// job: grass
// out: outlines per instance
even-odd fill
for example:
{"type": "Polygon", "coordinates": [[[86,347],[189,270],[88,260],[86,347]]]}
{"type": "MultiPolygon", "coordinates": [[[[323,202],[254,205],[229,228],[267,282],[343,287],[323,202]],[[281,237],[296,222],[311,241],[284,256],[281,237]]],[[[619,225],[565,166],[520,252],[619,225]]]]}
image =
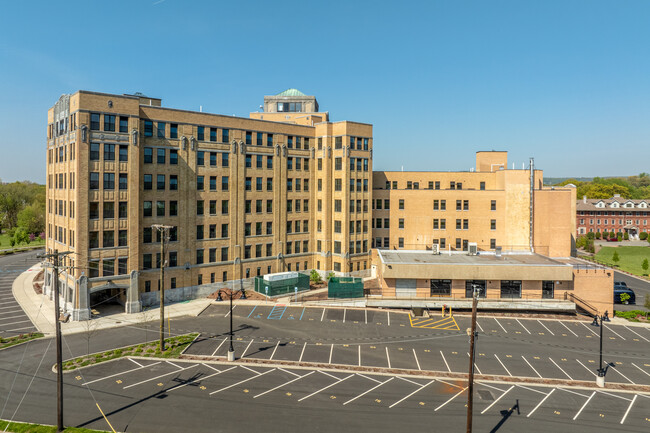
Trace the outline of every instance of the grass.
{"type": "MultiPolygon", "coordinates": [[[[0,420],[0,430],[15,433],[57,433],[57,427],[53,426],[37,424],[33,424],[18,422],[9,422],[4,420],[0,420]]],[[[64,433],[103,433],[106,431],[95,430],[80,428],[68,427],[63,430],[64,433]]]]}
{"type": "Polygon", "coordinates": [[[646,318],[648,313],[640,310],[633,310],[629,311],[616,311],[615,314],[616,317],[620,317],[632,322],[647,322],[646,318]],[[638,320],[640,316],[641,320],[638,320]]]}
{"type": "Polygon", "coordinates": [[[63,371],[70,371],[80,367],[97,364],[103,362],[122,357],[131,356],[151,357],[162,358],[178,358],[182,352],[199,334],[197,333],[192,333],[165,339],[166,350],[162,354],[159,349],[159,341],[155,341],[102,352],[79,357],[69,360],[63,362],[63,371]]]}
{"type": "MultiPolygon", "coordinates": [[[[6,233],[0,233],[0,249],[7,249],[12,248],[10,242],[10,236],[6,233]]],[[[44,245],[45,241],[38,236],[33,242],[16,245],[13,247],[20,247],[37,246],[44,245]]]]}
{"type": "Polygon", "coordinates": [[[29,333],[27,334],[21,334],[17,336],[6,338],[0,337],[0,350],[19,344],[39,338],[41,338],[45,335],[41,333],[29,333]]]}
{"type": "Polygon", "coordinates": [[[644,274],[648,274],[648,271],[643,271],[642,266],[643,261],[646,257],[650,262],[650,247],[642,246],[627,246],[623,247],[604,247],[595,255],[595,259],[610,266],[616,266],[620,269],[640,276],[644,274]],[[618,262],[614,262],[612,258],[615,250],[618,254],[620,259],[618,262]]]}

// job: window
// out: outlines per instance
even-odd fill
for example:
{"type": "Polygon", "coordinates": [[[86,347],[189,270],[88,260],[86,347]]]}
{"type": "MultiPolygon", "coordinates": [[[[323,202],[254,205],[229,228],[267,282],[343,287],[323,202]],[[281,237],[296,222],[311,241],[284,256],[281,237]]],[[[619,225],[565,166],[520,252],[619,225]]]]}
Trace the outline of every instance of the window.
{"type": "Polygon", "coordinates": [[[197,154],[197,166],[204,166],[205,164],[205,152],[203,151],[198,151],[197,154]]]}
{"type": "Polygon", "coordinates": [[[113,247],[114,245],[114,232],[115,231],[112,230],[108,231],[104,231],[103,234],[103,244],[102,244],[104,248],[113,247]]]}
{"type": "Polygon", "coordinates": [[[104,202],[103,211],[103,218],[106,219],[113,219],[114,217],[114,202],[104,202]]]}
{"type": "Polygon", "coordinates": [[[209,187],[210,191],[216,191],[217,189],[217,177],[215,176],[210,176],[209,179],[209,187]]]}
{"type": "Polygon", "coordinates": [[[150,174],[144,174],[143,181],[143,189],[146,190],[151,190],[152,188],[152,175],[150,174]]]}
{"type": "Polygon", "coordinates": [[[210,141],[215,142],[217,141],[217,129],[215,128],[210,128],[210,141]]]}
{"type": "Polygon", "coordinates": [[[228,143],[229,141],[229,129],[222,129],[222,142],[224,143],[228,143]]]}
{"type": "MultiPolygon", "coordinates": [[[[169,188],[171,190],[178,190],[178,176],[176,175],[170,175],[169,179],[170,183],[169,188]]],[[[164,179],[164,174],[163,176],[163,181],[164,179]]]]}
{"type": "Polygon", "coordinates": [[[197,190],[203,190],[204,188],[204,176],[200,175],[201,176],[197,176],[197,190]]]}
{"type": "MultiPolygon", "coordinates": [[[[227,261],[228,259],[228,247],[222,247],[221,250],[221,261],[227,261]]],[[[226,280],[226,276],[224,275],[224,281],[226,280]]],[[[225,274],[225,272],[223,273],[225,274]]]]}
{"type": "MultiPolygon", "coordinates": [[[[204,262],[204,249],[197,249],[196,252],[196,264],[203,264],[204,262]]],[[[200,282],[199,284],[201,284],[200,282]]]]}
{"type": "Polygon", "coordinates": [[[157,176],[157,190],[165,190],[165,175],[159,174],[157,176]]]}
{"type": "Polygon", "coordinates": [[[492,230],[496,230],[496,220],[494,219],[493,218],[490,222],[490,229],[492,230]]]}
{"type": "Polygon", "coordinates": [[[252,166],[252,157],[250,154],[246,154],[248,155],[245,155],[245,167],[247,168],[251,168],[252,166]]]}
{"type": "Polygon", "coordinates": [[[404,229],[404,219],[402,218],[400,218],[398,222],[398,228],[403,229],[404,229]]]}
{"type": "Polygon", "coordinates": [[[126,145],[120,145],[119,148],[119,160],[120,162],[124,162],[128,161],[128,146],[126,145]]]}
{"type": "Polygon", "coordinates": [[[491,200],[491,211],[496,211],[496,200],[491,200]]]}
{"type": "Polygon", "coordinates": [[[402,237],[398,238],[398,247],[400,248],[404,248],[404,238],[400,238],[402,237]]]}
{"type": "Polygon", "coordinates": [[[144,136],[147,137],[152,137],[153,135],[153,122],[149,120],[145,120],[144,125],[144,136]]]}
{"type": "MultiPolygon", "coordinates": [[[[89,219],[99,219],[99,203],[95,202],[91,202],[90,204],[89,202],[89,219]]],[[[56,200],[55,203],[56,205],[56,200]]]]}
{"type": "Polygon", "coordinates": [[[522,283],[521,281],[507,280],[501,280],[501,298],[521,298],[521,289],[522,283]]]}
{"type": "Polygon", "coordinates": [[[120,173],[119,176],[119,189],[122,190],[127,190],[128,188],[128,181],[127,174],[125,173],[120,173]]]}
{"type": "Polygon", "coordinates": [[[256,180],[256,191],[262,191],[263,187],[263,178],[261,177],[257,177],[256,180]]]}
{"type": "Polygon", "coordinates": [[[197,225],[196,228],[196,239],[199,240],[203,240],[204,238],[204,226],[202,225],[197,225]]]}
{"type": "Polygon", "coordinates": [[[149,147],[145,147],[144,150],[144,163],[152,163],[153,161],[153,149],[149,147]]]}
{"type": "Polygon", "coordinates": [[[400,199],[399,202],[399,206],[398,206],[400,210],[404,210],[404,199],[400,199]]]}
{"type": "Polygon", "coordinates": [[[266,224],[266,233],[267,235],[271,235],[272,233],[272,223],[271,221],[267,221],[266,224]]]}
{"type": "Polygon", "coordinates": [[[103,186],[105,190],[113,190],[115,185],[115,174],[113,173],[104,173],[104,184],[103,186]]]}
{"type": "Polygon", "coordinates": [[[469,209],[469,200],[463,200],[463,209],[464,211],[468,211],[469,209]]]}
{"type": "Polygon", "coordinates": [[[485,190],[485,182],[480,182],[480,190],[485,190]]]}
{"type": "Polygon", "coordinates": [[[225,223],[221,225],[221,237],[223,238],[227,238],[228,236],[228,225],[229,224],[225,223]]]}
{"type": "Polygon", "coordinates": [[[227,215],[229,212],[229,201],[227,200],[222,200],[221,212],[223,215],[227,215]]]}
{"type": "Polygon", "coordinates": [[[119,258],[118,261],[118,274],[121,275],[128,274],[128,258],[119,258]]]}
{"type": "Polygon", "coordinates": [[[335,137],[335,149],[342,149],[342,137],[335,137]]]}
{"type": "Polygon", "coordinates": [[[169,208],[169,216],[177,216],[178,214],[178,202],[176,201],[170,201],[169,208]]]}
{"type": "Polygon", "coordinates": [[[252,189],[252,178],[250,177],[246,177],[245,180],[245,190],[247,191],[251,191],[252,189]]]}
{"type": "Polygon", "coordinates": [[[245,212],[246,214],[250,214],[251,212],[251,200],[245,200],[245,212]]]}
{"type": "Polygon", "coordinates": [[[127,218],[128,216],[128,207],[127,202],[119,202],[118,209],[118,217],[121,218],[127,218]]]}
{"type": "Polygon", "coordinates": [[[342,225],[340,220],[335,220],[334,223],[334,232],[337,233],[341,233],[341,227],[342,225]]]}
{"type": "Polygon", "coordinates": [[[267,200],[266,203],[266,212],[268,213],[272,213],[273,211],[273,201],[271,200],[267,200]]]}
{"type": "Polygon", "coordinates": [[[170,124],[170,138],[178,138],[178,124],[172,124],[174,123],[170,124]]]}
{"type": "Polygon", "coordinates": [[[96,160],[100,160],[100,147],[99,143],[90,143],[90,147],[89,158],[91,161],[96,160]]]}
{"type": "Polygon", "coordinates": [[[335,191],[342,191],[342,179],[338,178],[336,179],[335,180],[335,191]]]}
{"type": "Polygon", "coordinates": [[[90,129],[93,130],[100,130],[100,114],[98,113],[91,113],[90,129]]]}
{"type": "Polygon", "coordinates": [[[244,226],[244,235],[246,236],[250,236],[251,234],[251,223],[245,223],[244,226]]]}
{"type": "Polygon", "coordinates": [[[146,227],[144,228],[143,229],[143,243],[151,243],[152,241],[152,228],[150,227],[146,227]]]}
{"type": "Polygon", "coordinates": [[[496,239],[490,239],[490,249],[495,249],[496,247],[496,239]]]}
{"type": "Polygon", "coordinates": [[[335,158],[335,170],[342,170],[342,158],[337,158],[339,157],[335,158]]]}
{"type": "Polygon", "coordinates": [[[460,200],[456,200],[456,209],[457,211],[461,211],[462,209],[462,201],[460,200]]]}
{"type": "Polygon", "coordinates": [[[165,122],[158,122],[157,125],[157,137],[160,138],[165,138],[165,134],[166,124],[165,122]]]}
{"type": "Polygon", "coordinates": [[[197,129],[197,139],[201,141],[204,141],[205,139],[205,127],[203,126],[198,126],[197,129]]]}
{"type": "Polygon", "coordinates": [[[162,217],[166,216],[165,215],[165,201],[157,201],[157,216],[162,217]]]}
{"type": "Polygon", "coordinates": [[[228,191],[229,189],[229,177],[227,176],[222,176],[222,191],[228,191]]]}

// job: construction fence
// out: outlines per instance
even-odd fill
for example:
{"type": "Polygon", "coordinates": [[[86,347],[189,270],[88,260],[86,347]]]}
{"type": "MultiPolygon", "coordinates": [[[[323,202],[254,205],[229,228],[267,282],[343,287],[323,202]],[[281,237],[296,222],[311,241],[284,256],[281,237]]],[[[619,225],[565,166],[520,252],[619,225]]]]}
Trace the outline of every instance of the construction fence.
{"type": "Polygon", "coordinates": [[[271,297],[286,294],[294,294],[296,287],[299,292],[306,290],[309,290],[310,276],[303,274],[297,274],[297,276],[273,281],[266,280],[262,277],[255,277],[255,291],[261,294],[271,297]]]}
{"type": "Polygon", "coordinates": [[[331,277],[328,282],[328,298],[360,298],[364,296],[364,284],[362,278],[348,277],[331,277]]]}

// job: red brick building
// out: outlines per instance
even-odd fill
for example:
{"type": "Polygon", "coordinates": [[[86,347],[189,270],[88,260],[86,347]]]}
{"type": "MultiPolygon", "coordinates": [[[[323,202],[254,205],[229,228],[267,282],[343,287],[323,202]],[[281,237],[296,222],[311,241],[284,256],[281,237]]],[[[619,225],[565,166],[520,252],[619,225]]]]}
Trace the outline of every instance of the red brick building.
{"type": "Polygon", "coordinates": [[[608,199],[588,199],[585,197],[577,202],[576,211],[576,226],[578,235],[585,234],[590,232],[599,233],[605,232],[628,233],[631,239],[636,239],[641,232],[650,232],[650,225],[648,225],[648,215],[650,200],[635,200],[622,198],[618,195],[608,199]]]}

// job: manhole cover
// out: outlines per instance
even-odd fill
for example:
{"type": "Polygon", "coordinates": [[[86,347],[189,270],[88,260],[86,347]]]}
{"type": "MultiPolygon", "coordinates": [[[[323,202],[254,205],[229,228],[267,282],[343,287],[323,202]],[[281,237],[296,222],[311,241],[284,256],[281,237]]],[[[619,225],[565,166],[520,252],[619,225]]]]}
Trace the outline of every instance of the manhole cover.
{"type": "Polygon", "coordinates": [[[495,399],[494,398],[491,392],[486,390],[480,390],[476,392],[482,400],[492,401],[495,399]]]}

